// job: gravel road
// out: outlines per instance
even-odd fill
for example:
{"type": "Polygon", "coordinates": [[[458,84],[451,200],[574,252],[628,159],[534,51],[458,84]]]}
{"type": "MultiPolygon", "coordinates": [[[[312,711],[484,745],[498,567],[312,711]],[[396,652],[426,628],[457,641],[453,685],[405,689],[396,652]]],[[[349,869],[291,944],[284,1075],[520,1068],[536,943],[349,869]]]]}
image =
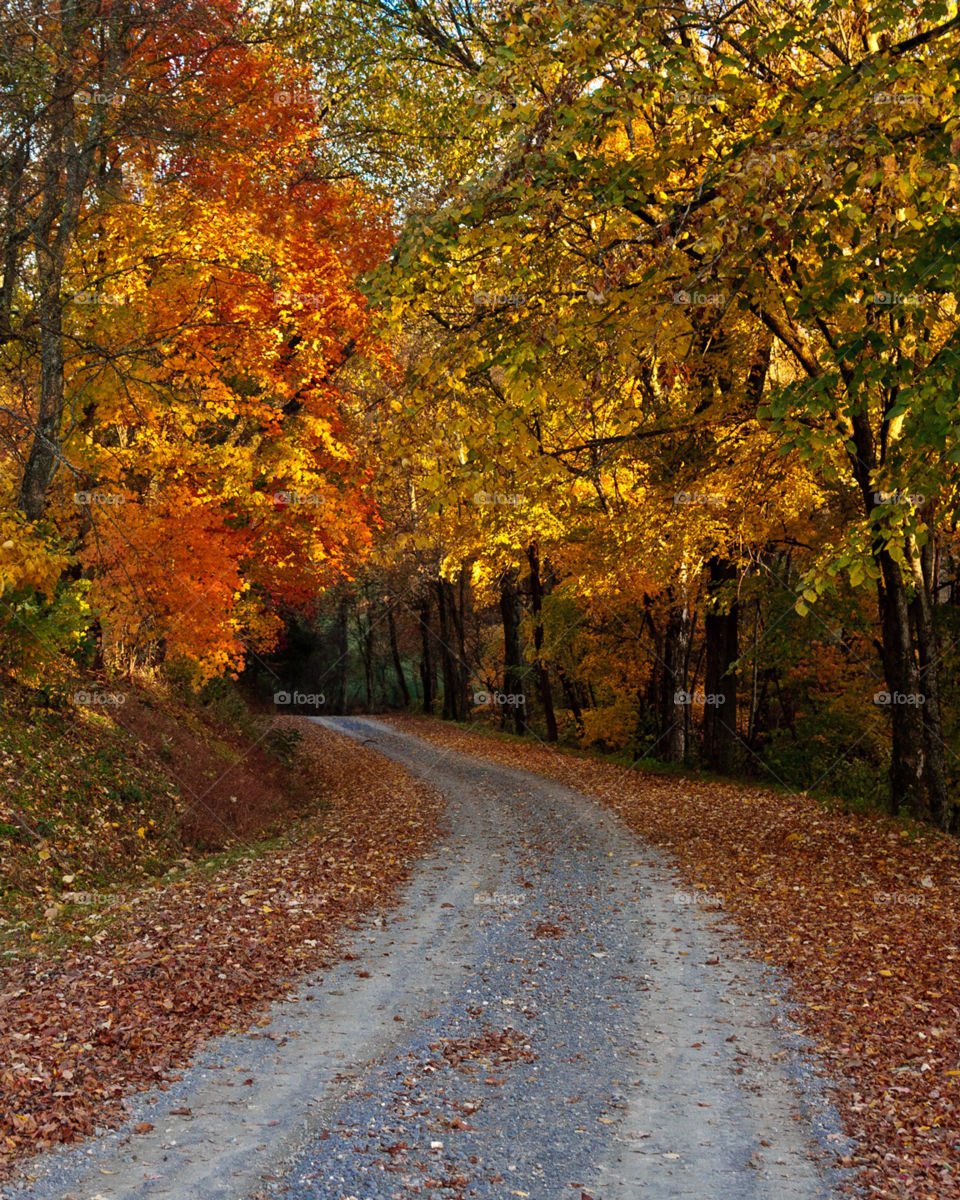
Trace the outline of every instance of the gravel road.
{"type": "Polygon", "coordinates": [[[599,805],[551,781],[436,748],[369,718],[322,718],[322,724],[356,737],[443,789],[448,805],[444,838],[416,869],[398,907],[372,918],[354,938],[349,958],[298,985],[254,1030],[211,1042],[179,1082],[133,1100],[125,1128],[30,1162],[32,1181],[2,1193],[11,1200],[112,1200],[288,1197],[305,1200],[509,1200],[576,1200],[795,1199],[832,1196],[841,1176],[828,1165],[833,1153],[849,1149],[814,1074],[814,1062],[779,1015],[785,1007],[776,979],[745,953],[723,918],[720,899],[678,887],[665,857],[645,846],[599,805]],[[155,1127],[142,1135],[131,1131],[145,1119],[155,1127]]]}

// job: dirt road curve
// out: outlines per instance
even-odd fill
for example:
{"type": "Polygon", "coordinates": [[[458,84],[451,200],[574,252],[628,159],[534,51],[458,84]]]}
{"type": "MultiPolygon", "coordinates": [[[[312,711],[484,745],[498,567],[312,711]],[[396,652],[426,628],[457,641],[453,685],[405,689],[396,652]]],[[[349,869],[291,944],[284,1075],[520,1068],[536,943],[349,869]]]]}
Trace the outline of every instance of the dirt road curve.
{"type": "Polygon", "coordinates": [[[372,920],[354,941],[352,958],[297,986],[296,993],[270,1010],[270,1024],[211,1044],[179,1084],[136,1101],[125,1129],[29,1164],[37,1182],[6,1196],[88,1200],[286,1196],[314,1200],[466,1200],[565,1200],[811,1198],[831,1195],[839,1179],[826,1165],[830,1152],[844,1149],[832,1112],[820,1098],[792,1035],[772,1022],[783,1007],[773,981],[740,953],[715,898],[681,890],[664,862],[596,804],[548,780],[439,750],[370,718],[338,718],[323,723],[362,740],[440,786],[448,798],[447,832],[433,855],[418,866],[400,907],[372,920]],[[148,1134],[130,1132],[145,1119],[155,1126],[148,1134]]]}

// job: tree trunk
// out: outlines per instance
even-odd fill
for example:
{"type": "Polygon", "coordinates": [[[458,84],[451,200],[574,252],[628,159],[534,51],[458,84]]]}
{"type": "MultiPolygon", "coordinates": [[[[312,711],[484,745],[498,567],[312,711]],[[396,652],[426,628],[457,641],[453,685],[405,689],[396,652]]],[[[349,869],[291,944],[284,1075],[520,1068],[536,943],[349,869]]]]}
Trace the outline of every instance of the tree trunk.
{"type": "MultiPolygon", "coordinates": [[[[691,692],[695,690],[695,677],[699,670],[699,666],[703,652],[703,644],[699,647],[691,678],[691,662],[694,647],[697,618],[696,601],[694,600],[687,635],[686,652],[682,668],[685,685],[691,692]]],[[[692,740],[691,717],[691,705],[685,705],[683,711],[685,751],[688,751],[692,740]]]]}
{"type": "Polygon", "coordinates": [[[892,728],[890,811],[895,814],[903,807],[912,817],[947,827],[952,816],[946,784],[940,709],[936,635],[924,580],[915,578],[916,593],[911,603],[901,567],[883,550],[876,557],[881,570],[878,595],[882,633],[882,654],[892,728]]]}
{"type": "MultiPolygon", "coordinates": [[[[64,54],[52,81],[52,96],[49,104],[50,142],[43,162],[40,192],[42,198],[32,238],[37,273],[40,362],[40,390],[37,420],[19,495],[18,505],[29,520],[38,520],[45,510],[47,493],[61,458],[61,438],[65,396],[63,314],[63,277],[68,250],[73,243],[84,198],[104,130],[105,110],[94,111],[81,143],[77,138],[73,98],[77,83],[76,52],[92,30],[83,28],[82,11],[67,5],[76,21],[70,21],[61,50],[64,54]]],[[[108,72],[117,65],[124,51],[115,43],[108,48],[108,72]]]]}
{"type": "Polygon", "coordinates": [[[338,603],[335,631],[336,673],[336,688],[332,710],[339,715],[345,714],[346,709],[349,660],[348,625],[348,600],[344,595],[338,603]]]}
{"type": "Polygon", "coordinates": [[[63,314],[59,264],[51,264],[41,274],[40,323],[40,392],[37,422],[20,489],[19,507],[29,520],[37,520],[43,515],[47,493],[61,456],[61,431],[64,403],[64,355],[62,322],[63,314]]]}
{"type": "Polygon", "coordinates": [[[524,674],[520,630],[522,610],[516,570],[503,572],[500,578],[500,608],[504,633],[504,694],[514,699],[504,701],[502,713],[504,728],[512,720],[516,734],[523,734],[527,727],[523,681],[524,674]]]}
{"type": "Polygon", "coordinates": [[[528,560],[530,565],[531,599],[534,621],[534,643],[536,654],[536,665],[541,703],[544,711],[547,742],[554,742],[558,741],[558,731],[548,667],[544,661],[542,654],[544,639],[544,630],[542,620],[542,609],[543,589],[541,580],[538,548],[535,542],[528,546],[528,560]]]}
{"type": "Polygon", "coordinates": [[[715,557],[710,560],[707,604],[704,626],[706,649],[704,690],[706,694],[703,724],[703,748],[704,760],[710,768],[719,771],[729,770],[733,761],[733,752],[737,737],[737,680],[730,666],[738,658],[738,627],[739,611],[736,599],[729,602],[726,611],[716,606],[715,599],[723,585],[737,579],[736,567],[728,561],[715,557]]]}
{"type": "Polygon", "coordinates": [[[399,650],[393,604],[389,604],[388,613],[388,628],[391,654],[397,678],[403,706],[407,710],[411,705],[410,695],[399,650]]]}
{"type": "Polygon", "coordinates": [[[933,819],[942,829],[952,829],[958,812],[948,792],[939,683],[939,666],[941,655],[935,612],[940,566],[934,541],[931,537],[920,551],[911,539],[911,560],[914,570],[916,593],[913,604],[921,681],[924,689],[923,711],[925,744],[928,757],[930,806],[933,819]]]}
{"type": "Polygon", "coordinates": [[[421,601],[419,609],[419,620],[421,639],[421,651],[420,674],[423,697],[423,712],[427,715],[433,715],[435,680],[431,643],[432,632],[430,626],[431,607],[429,593],[425,593],[421,601]]]}
{"type": "Polygon", "coordinates": [[[444,579],[440,578],[436,582],[438,605],[439,631],[439,647],[441,659],[441,671],[443,683],[442,710],[443,719],[456,721],[458,717],[457,693],[458,689],[458,674],[454,660],[454,654],[451,644],[451,632],[446,588],[444,579]]]}
{"type": "Polygon", "coordinates": [[[657,757],[666,762],[683,762],[686,751],[685,703],[678,700],[678,694],[685,691],[685,673],[690,633],[690,619],[686,604],[671,603],[662,643],[662,654],[658,711],[659,723],[657,743],[657,757]]]}
{"type": "Polygon", "coordinates": [[[758,649],[759,641],[760,601],[758,597],[755,601],[752,652],[752,674],[750,703],[746,741],[748,746],[755,750],[758,712],[760,703],[759,692],[759,654],[758,649]]]}
{"type": "Polygon", "coordinates": [[[558,661],[555,665],[567,705],[570,709],[574,719],[577,736],[582,738],[585,733],[582,708],[577,693],[576,686],[570,678],[562,664],[558,661]]]}
{"type": "Polygon", "coordinates": [[[920,680],[923,690],[922,714],[927,776],[927,788],[930,820],[941,829],[948,830],[954,826],[955,808],[948,791],[939,689],[939,665],[940,657],[938,639],[928,598],[922,591],[912,602],[911,608],[917,641],[920,680]]]}
{"type": "Polygon", "coordinates": [[[461,568],[459,584],[459,602],[452,583],[444,579],[443,584],[452,630],[453,644],[451,648],[455,682],[455,704],[458,720],[465,720],[467,713],[467,691],[470,673],[466,657],[466,651],[464,625],[465,591],[465,574],[461,568]]]}
{"type": "Polygon", "coordinates": [[[648,629],[652,643],[652,662],[649,674],[644,684],[637,689],[638,716],[637,721],[638,740],[645,728],[646,719],[651,716],[659,723],[663,672],[663,636],[658,628],[652,612],[652,599],[645,593],[643,599],[643,617],[642,624],[648,629]]]}
{"type": "Polygon", "coordinates": [[[357,640],[363,664],[365,697],[366,701],[365,712],[372,712],[374,708],[373,665],[373,624],[368,607],[366,613],[366,627],[364,623],[365,615],[363,609],[355,614],[355,619],[357,631],[357,640]]]}

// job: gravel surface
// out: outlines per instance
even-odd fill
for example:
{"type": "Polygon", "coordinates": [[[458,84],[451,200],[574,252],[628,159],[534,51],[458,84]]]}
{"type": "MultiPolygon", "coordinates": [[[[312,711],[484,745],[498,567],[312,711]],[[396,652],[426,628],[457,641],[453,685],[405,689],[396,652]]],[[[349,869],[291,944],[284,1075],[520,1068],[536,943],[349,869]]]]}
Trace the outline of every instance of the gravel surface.
{"type": "Polygon", "coordinates": [[[331,1200],[558,1198],[602,1200],[826,1197],[842,1178],[828,1163],[848,1148],[815,1074],[815,1063],[779,1015],[785,1005],[775,977],[740,950],[714,897],[678,888],[665,857],[640,843],[611,813],[552,781],[436,748],[369,718],[322,718],[320,722],[363,741],[444,790],[448,806],[443,842],[415,871],[400,906],[370,921],[355,939],[351,958],[302,983],[254,1032],[220,1039],[170,1089],[137,1098],[123,1129],[30,1163],[34,1182],[3,1193],[12,1200],[131,1200],[143,1197],[289,1197],[331,1200]],[[132,1130],[145,1119],[155,1127],[140,1135],[132,1130]]]}

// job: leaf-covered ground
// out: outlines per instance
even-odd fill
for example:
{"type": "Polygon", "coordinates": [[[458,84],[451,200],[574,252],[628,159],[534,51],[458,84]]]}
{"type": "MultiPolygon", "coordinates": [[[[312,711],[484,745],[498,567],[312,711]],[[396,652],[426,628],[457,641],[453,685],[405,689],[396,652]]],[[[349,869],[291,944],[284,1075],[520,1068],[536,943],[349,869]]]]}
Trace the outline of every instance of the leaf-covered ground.
{"type": "Polygon", "coordinates": [[[793,983],[794,1018],[811,1037],[838,1086],[837,1101],[860,1151],[844,1164],[860,1167],[860,1178],[872,1196],[950,1200],[960,1195],[960,844],[944,835],[906,831],[898,822],[829,810],[812,799],[732,785],[645,774],[600,761],[418,718],[395,718],[394,724],[435,744],[548,776],[578,789],[616,810],[633,831],[672,854],[693,895],[723,906],[766,961],[782,969],[793,983]]]}
{"type": "Polygon", "coordinates": [[[0,955],[21,957],[25,944],[68,937],[73,917],[88,915],[89,904],[123,889],[141,887],[175,867],[238,843],[265,838],[317,806],[320,796],[312,780],[290,770],[289,740],[274,727],[276,719],[256,720],[234,692],[215,702],[189,701],[169,691],[100,682],[94,687],[106,702],[75,706],[4,677],[0,681],[0,955]]]}
{"type": "Polygon", "coordinates": [[[433,837],[443,802],[436,792],[412,780],[403,769],[336,733],[286,717],[279,724],[302,731],[298,756],[325,800],[322,818],[297,825],[282,847],[212,870],[197,869],[89,915],[89,942],[73,939],[55,954],[52,948],[6,963],[0,971],[0,1174],[17,1158],[55,1142],[69,1141],[116,1120],[123,1095],[161,1081],[187,1062],[201,1040],[249,1022],[255,1012],[286,991],[292,978],[337,956],[338,935],[351,927],[361,912],[389,901],[412,861],[433,837]]]}

